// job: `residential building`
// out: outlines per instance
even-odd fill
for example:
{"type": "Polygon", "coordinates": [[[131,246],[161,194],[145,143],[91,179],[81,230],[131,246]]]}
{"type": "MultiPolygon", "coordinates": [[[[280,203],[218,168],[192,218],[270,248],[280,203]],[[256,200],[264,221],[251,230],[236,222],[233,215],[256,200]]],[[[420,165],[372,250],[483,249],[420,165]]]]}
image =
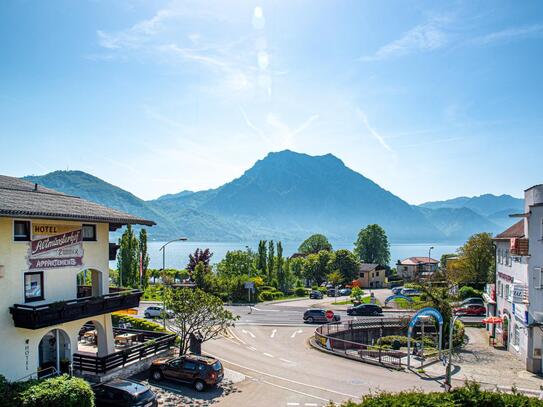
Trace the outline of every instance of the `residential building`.
{"type": "Polygon", "coordinates": [[[0,363],[0,373],[12,381],[32,377],[40,370],[54,368],[58,370],[72,362],[78,353],[96,358],[112,354],[115,349],[111,312],[139,306],[140,290],[110,293],[109,261],[115,258],[115,250],[110,250],[109,233],[127,224],[154,225],[152,221],[143,219],[13,177],[0,176],[0,310],[0,341],[2,348],[0,363]],[[83,345],[82,336],[90,340],[83,345]],[[92,326],[90,331],[84,328],[92,326]]]}
{"type": "Polygon", "coordinates": [[[385,286],[386,272],[386,268],[377,264],[367,263],[361,263],[359,270],[359,277],[358,281],[361,288],[381,288],[385,286]]]}
{"type": "Polygon", "coordinates": [[[524,213],[511,215],[520,219],[517,223],[495,237],[494,241],[496,246],[496,273],[495,296],[496,300],[495,315],[503,317],[503,323],[496,326],[495,334],[510,352],[525,362],[527,370],[536,373],[542,372],[541,350],[543,346],[543,197],[543,185],[537,185],[526,190],[524,198],[524,213]]]}
{"type": "Polygon", "coordinates": [[[396,266],[397,274],[405,280],[408,281],[418,280],[429,276],[433,274],[438,269],[439,261],[427,256],[425,257],[410,257],[403,260],[397,262],[396,266]]]}

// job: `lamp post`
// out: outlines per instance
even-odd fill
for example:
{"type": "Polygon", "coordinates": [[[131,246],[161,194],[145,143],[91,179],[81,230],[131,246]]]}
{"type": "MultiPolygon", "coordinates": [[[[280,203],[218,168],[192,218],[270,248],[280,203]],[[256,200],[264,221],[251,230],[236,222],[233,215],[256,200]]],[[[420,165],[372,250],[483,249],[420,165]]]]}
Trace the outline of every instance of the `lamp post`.
{"type": "MultiPolygon", "coordinates": [[[[189,239],[186,237],[180,237],[167,242],[162,246],[160,247],[159,251],[162,251],[163,266],[162,269],[163,273],[165,270],[165,249],[168,244],[178,241],[186,241],[189,239]]],[[[165,304],[165,300],[164,296],[165,292],[165,285],[163,280],[163,286],[162,301],[163,309],[162,314],[163,312],[163,323],[165,329],[166,327],[166,319],[165,304]]]]}
{"type": "Polygon", "coordinates": [[[431,252],[434,248],[432,245],[429,249],[428,254],[428,268],[429,270],[427,271],[431,272],[431,262],[430,264],[431,258],[431,252]]]}
{"type": "Polygon", "coordinates": [[[449,352],[446,370],[445,385],[448,392],[451,388],[451,368],[452,360],[453,338],[453,332],[455,323],[459,316],[455,316],[451,319],[450,323],[449,332],[449,352]]]}

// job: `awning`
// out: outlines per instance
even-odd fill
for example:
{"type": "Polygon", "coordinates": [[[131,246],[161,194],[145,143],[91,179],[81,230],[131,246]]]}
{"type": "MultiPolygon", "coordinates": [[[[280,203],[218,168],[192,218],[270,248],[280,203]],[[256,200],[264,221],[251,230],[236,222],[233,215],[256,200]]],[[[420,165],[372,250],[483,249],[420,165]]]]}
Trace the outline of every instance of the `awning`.
{"type": "Polygon", "coordinates": [[[486,318],[481,321],[486,324],[499,324],[503,323],[503,318],[495,316],[491,316],[486,318]]]}

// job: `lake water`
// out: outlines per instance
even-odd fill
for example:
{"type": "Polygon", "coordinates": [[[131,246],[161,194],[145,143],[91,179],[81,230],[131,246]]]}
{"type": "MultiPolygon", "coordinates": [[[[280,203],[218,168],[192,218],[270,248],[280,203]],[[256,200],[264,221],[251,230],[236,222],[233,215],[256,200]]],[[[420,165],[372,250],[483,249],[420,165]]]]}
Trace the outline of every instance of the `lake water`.
{"type": "MultiPolygon", "coordinates": [[[[235,243],[229,242],[205,242],[181,241],[170,243],[166,248],[166,268],[183,269],[188,262],[188,254],[193,253],[198,248],[204,249],[208,248],[213,252],[212,263],[216,263],[222,260],[228,251],[237,250],[246,250],[247,245],[251,250],[256,251],[258,247],[258,242],[235,243]]],[[[457,245],[448,245],[429,243],[422,243],[418,244],[391,244],[391,267],[400,259],[415,256],[428,256],[428,250],[432,245],[434,248],[431,253],[431,257],[439,260],[442,254],[449,253],[454,253],[459,246],[457,245]]],[[[150,268],[157,269],[162,268],[162,253],[158,250],[165,242],[149,242],[148,247],[150,258],[150,268]]],[[[297,251],[299,243],[293,242],[283,242],[283,249],[284,257],[288,257],[297,251]]],[[[353,243],[338,243],[332,242],[334,249],[353,249],[353,243]]],[[[116,263],[111,261],[111,267],[116,269],[116,263]]]]}

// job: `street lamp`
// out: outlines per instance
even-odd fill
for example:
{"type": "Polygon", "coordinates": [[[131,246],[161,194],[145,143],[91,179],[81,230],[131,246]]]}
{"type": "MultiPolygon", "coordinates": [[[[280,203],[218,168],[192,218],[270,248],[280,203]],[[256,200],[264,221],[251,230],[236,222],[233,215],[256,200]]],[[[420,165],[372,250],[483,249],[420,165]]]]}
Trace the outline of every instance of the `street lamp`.
{"type": "MultiPolygon", "coordinates": [[[[169,241],[162,246],[160,247],[159,251],[162,251],[163,259],[163,265],[162,270],[164,273],[165,269],[165,249],[168,244],[179,241],[186,241],[189,239],[186,237],[180,237],[169,241]]],[[[166,327],[166,323],[165,300],[164,296],[165,292],[165,288],[164,281],[163,282],[163,292],[162,296],[163,302],[162,300],[163,310],[163,323],[165,329],[166,327]]]]}
{"type": "Polygon", "coordinates": [[[432,245],[429,249],[428,254],[428,271],[431,272],[431,265],[430,260],[431,262],[431,252],[434,248],[432,245]]]}
{"type": "Polygon", "coordinates": [[[449,350],[448,361],[446,369],[445,385],[448,392],[451,388],[451,367],[452,361],[453,339],[453,332],[455,323],[459,316],[453,316],[455,317],[451,318],[449,330],[449,350]]]}

